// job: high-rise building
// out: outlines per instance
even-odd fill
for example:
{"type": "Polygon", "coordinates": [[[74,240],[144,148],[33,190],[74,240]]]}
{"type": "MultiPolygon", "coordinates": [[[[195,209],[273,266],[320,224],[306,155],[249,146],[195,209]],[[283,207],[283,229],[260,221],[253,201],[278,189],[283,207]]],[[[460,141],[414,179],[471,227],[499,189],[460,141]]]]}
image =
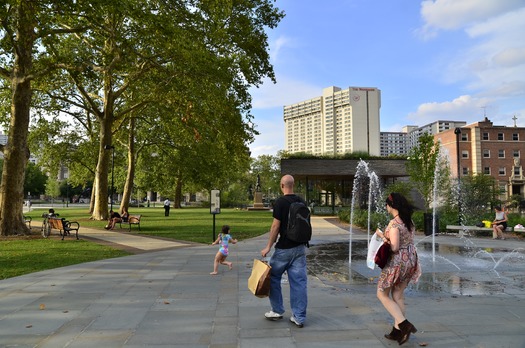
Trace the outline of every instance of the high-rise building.
{"type": "Polygon", "coordinates": [[[380,152],[381,156],[398,155],[407,155],[413,147],[417,146],[419,137],[426,133],[434,135],[447,130],[466,125],[466,122],[462,121],[457,121],[439,120],[420,127],[416,126],[407,126],[403,127],[402,132],[381,132],[380,137],[380,152]]]}
{"type": "Polygon", "coordinates": [[[366,152],[372,155],[380,156],[379,144],[380,140],[380,90],[376,88],[362,87],[351,87],[344,89],[334,86],[324,89],[321,96],[284,107],[285,137],[285,151],[292,153],[304,152],[316,155],[335,155],[353,152],[366,152]]]}
{"type": "MultiPolygon", "coordinates": [[[[0,133],[0,144],[5,145],[7,144],[8,140],[8,135],[6,134],[0,133]]],[[[36,164],[37,160],[36,159],[34,156],[30,155],[29,162],[36,164]]],[[[1,151],[0,153],[0,159],[4,159],[4,155],[1,151]]]]}

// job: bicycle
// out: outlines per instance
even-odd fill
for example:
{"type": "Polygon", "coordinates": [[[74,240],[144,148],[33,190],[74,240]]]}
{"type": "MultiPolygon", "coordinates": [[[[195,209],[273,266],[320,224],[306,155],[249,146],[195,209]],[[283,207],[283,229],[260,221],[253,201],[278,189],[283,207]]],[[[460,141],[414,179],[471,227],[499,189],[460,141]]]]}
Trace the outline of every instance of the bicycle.
{"type": "Polygon", "coordinates": [[[42,223],[41,232],[42,236],[45,238],[49,237],[51,230],[51,226],[49,223],[49,218],[53,217],[57,217],[60,215],[58,214],[49,213],[45,213],[41,215],[44,219],[42,223]]]}

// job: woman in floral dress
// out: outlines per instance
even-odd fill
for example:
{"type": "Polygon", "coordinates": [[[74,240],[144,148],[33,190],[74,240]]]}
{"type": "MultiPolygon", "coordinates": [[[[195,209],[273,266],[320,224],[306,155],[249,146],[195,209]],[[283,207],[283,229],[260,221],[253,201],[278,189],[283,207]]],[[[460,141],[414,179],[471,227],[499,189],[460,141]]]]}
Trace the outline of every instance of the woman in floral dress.
{"type": "Polygon", "coordinates": [[[391,332],[385,335],[386,338],[398,341],[399,345],[405,343],[409,338],[411,333],[418,332],[413,324],[408,321],[405,316],[405,312],[404,291],[410,282],[416,283],[421,275],[421,271],[418,258],[414,244],[415,227],[412,218],[413,209],[404,196],[398,193],[391,193],[386,200],[386,206],[387,212],[393,216],[386,228],[384,235],[378,228],[377,232],[379,236],[383,238],[383,242],[391,245],[391,255],[379,278],[377,290],[377,296],[387,311],[391,314],[394,319],[394,325],[391,332]]]}

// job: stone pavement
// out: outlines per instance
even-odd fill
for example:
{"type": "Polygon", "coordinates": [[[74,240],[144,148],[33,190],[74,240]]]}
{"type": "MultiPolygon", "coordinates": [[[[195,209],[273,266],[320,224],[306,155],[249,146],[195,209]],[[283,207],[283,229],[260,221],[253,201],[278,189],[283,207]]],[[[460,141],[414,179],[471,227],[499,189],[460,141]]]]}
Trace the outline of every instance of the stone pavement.
{"type": "MultiPolygon", "coordinates": [[[[255,298],[246,288],[253,258],[258,258],[268,235],[237,243],[230,248],[229,260],[235,262],[232,272],[222,265],[218,276],[209,276],[217,247],[173,242],[122,233],[82,229],[80,235],[122,245],[137,251],[135,255],[59,268],[0,281],[0,347],[250,347],[394,347],[398,344],[382,337],[391,328],[391,319],[375,296],[375,282],[357,284],[326,282],[314,275],[309,276],[309,296],[308,319],[301,330],[289,322],[290,316],[287,287],[283,287],[287,311],[283,320],[275,322],[265,320],[263,315],[269,308],[268,299],[255,298]]],[[[525,294],[521,293],[484,296],[453,296],[449,294],[407,291],[407,317],[420,329],[403,347],[525,347],[525,294]]],[[[348,241],[348,232],[318,217],[314,217],[314,243],[348,241]]],[[[440,237],[440,243],[454,243],[457,237],[440,237]]],[[[366,234],[355,233],[354,240],[366,240],[366,234]]],[[[499,241],[505,243],[524,246],[524,241],[499,241]]]]}

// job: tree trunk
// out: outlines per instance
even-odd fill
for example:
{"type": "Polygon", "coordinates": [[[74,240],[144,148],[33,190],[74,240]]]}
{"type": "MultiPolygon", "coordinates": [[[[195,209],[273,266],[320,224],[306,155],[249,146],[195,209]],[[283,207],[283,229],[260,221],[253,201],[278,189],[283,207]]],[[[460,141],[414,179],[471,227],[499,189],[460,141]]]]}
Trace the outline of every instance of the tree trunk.
{"type": "Polygon", "coordinates": [[[132,189],[134,184],[134,174],[136,165],[135,144],[135,137],[134,139],[135,131],[135,117],[130,117],[129,125],[128,142],[128,168],[126,180],[123,192],[123,196],[122,201],[120,208],[121,214],[125,208],[127,212],[129,208],[129,203],[131,196],[132,189]]]}
{"type": "Polygon", "coordinates": [[[4,159],[2,177],[2,182],[0,186],[0,229],[2,235],[28,234],[29,230],[23,220],[23,214],[24,194],[23,190],[24,184],[25,170],[29,156],[27,141],[29,121],[29,109],[31,98],[31,89],[29,81],[23,82],[18,81],[13,84],[13,107],[8,138],[9,139],[4,152],[4,159]]]}
{"type": "Polygon", "coordinates": [[[95,220],[107,220],[109,216],[108,211],[108,178],[109,166],[112,166],[112,162],[114,154],[111,152],[116,149],[105,149],[106,144],[112,146],[112,132],[113,116],[105,114],[103,118],[100,121],[100,137],[99,152],[96,170],[93,190],[95,191],[95,196],[92,217],[95,220]]]}
{"type": "Polygon", "coordinates": [[[182,180],[179,175],[179,177],[177,179],[175,194],[174,203],[174,208],[177,209],[181,208],[182,187],[182,180]]]}
{"type": "Polygon", "coordinates": [[[17,46],[14,50],[15,58],[11,82],[12,90],[12,101],[10,125],[7,144],[4,148],[4,159],[2,175],[2,182],[0,186],[0,229],[1,235],[28,234],[29,230],[23,220],[23,204],[24,194],[23,190],[25,171],[29,156],[29,152],[27,143],[31,101],[32,96],[31,81],[28,77],[32,72],[33,64],[32,50],[34,43],[34,26],[35,22],[32,16],[32,2],[22,1],[18,8],[18,19],[17,46]]]}
{"type": "Polygon", "coordinates": [[[93,187],[91,191],[89,207],[89,214],[92,215],[94,210],[95,195],[94,184],[93,182],[93,187]]]}

